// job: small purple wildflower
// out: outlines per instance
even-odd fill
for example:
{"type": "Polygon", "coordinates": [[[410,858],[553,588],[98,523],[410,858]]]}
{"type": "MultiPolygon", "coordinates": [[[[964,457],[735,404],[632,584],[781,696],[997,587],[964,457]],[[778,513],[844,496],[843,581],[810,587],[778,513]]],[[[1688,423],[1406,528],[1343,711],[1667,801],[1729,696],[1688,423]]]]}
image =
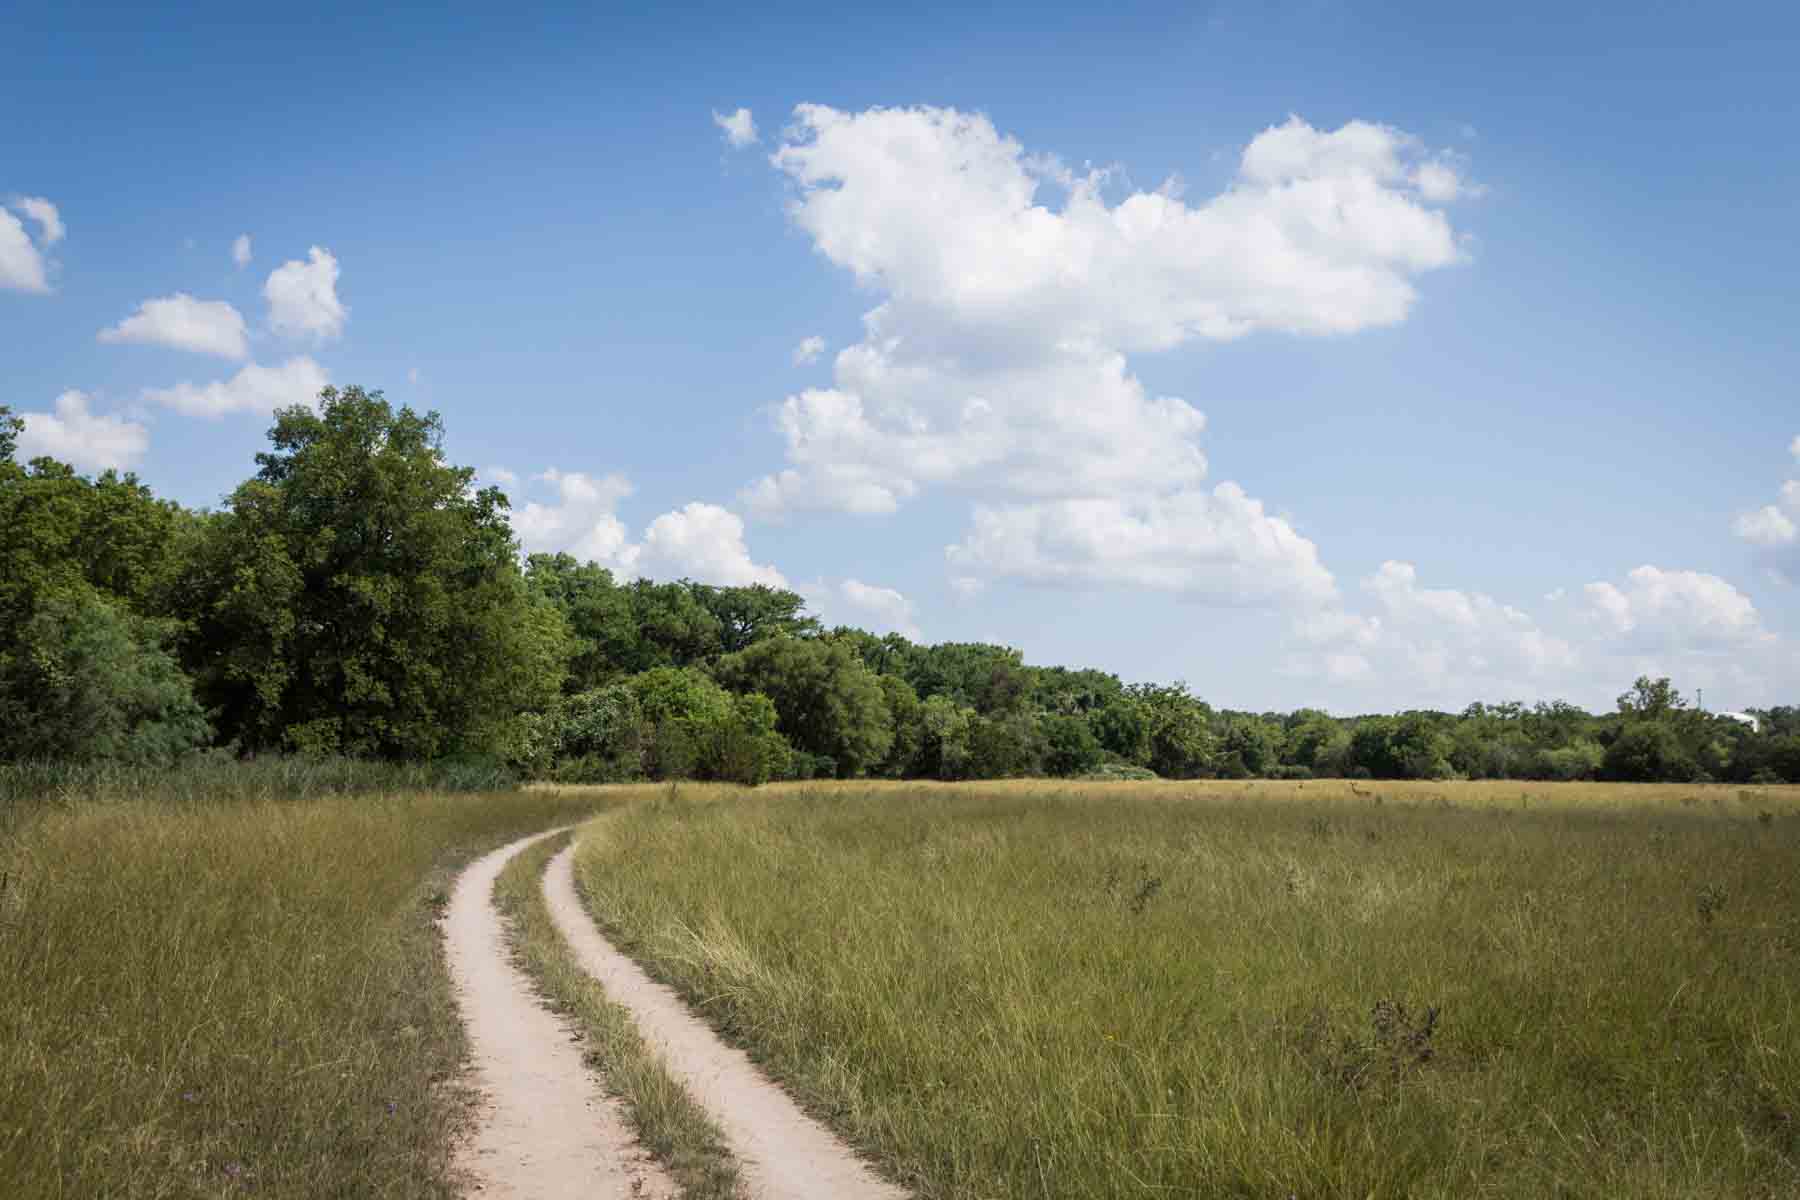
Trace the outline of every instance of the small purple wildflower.
{"type": "Polygon", "coordinates": [[[200,1097],[198,1092],[190,1090],[186,1091],[181,1094],[181,1099],[190,1104],[198,1102],[200,1097]]]}
{"type": "Polygon", "coordinates": [[[395,1114],[397,1110],[397,1106],[393,1101],[388,1101],[385,1105],[386,1114],[390,1116],[395,1114]]]}
{"type": "Polygon", "coordinates": [[[223,1169],[224,1173],[229,1177],[233,1179],[239,1178],[242,1174],[244,1169],[241,1163],[236,1161],[226,1163],[223,1169]]]}

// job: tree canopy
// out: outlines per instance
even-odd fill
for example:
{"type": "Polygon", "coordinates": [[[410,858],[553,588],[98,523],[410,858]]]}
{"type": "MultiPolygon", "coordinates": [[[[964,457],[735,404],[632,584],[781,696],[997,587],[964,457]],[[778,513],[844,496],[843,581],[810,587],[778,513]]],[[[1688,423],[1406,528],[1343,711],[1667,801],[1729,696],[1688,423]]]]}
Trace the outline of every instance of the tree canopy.
{"type": "Polygon", "coordinates": [[[520,556],[505,495],[445,458],[443,421],[354,386],[277,413],[255,470],[216,512],[192,511],[157,497],[132,474],[83,475],[53,458],[16,462],[20,421],[0,405],[0,757],[157,762],[202,746],[404,759],[484,756],[548,778],[602,781],[690,776],[747,783],[821,775],[965,779],[1027,774],[1149,773],[1180,779],[1268,777],[1489,778],[1800,782],[1800,705],[1755,711],[1756,726],[1701,711],[1665,677],[1638,678],[1605,714],[1562,703],[1473,703],[1459,713],[1422,711],[1337,718],[1316,709],[1264,714],[1216,709],[1184,684],[1126,683],[1103,670],[1027,664],[1018,649],[987,643],[923,643],[848,627],[824,630],[792,589],[617,577],[607,566],[562,553],[520,556]]]}

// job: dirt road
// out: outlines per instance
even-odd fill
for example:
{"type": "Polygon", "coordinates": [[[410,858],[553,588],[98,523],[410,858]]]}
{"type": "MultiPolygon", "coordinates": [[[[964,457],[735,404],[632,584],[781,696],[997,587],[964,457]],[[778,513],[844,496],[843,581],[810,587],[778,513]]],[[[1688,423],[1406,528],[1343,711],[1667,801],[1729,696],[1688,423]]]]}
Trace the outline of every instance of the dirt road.
{"type": "Polygon", "coordinates": [[[643,1200],[677,1195],[662,1170],[637,1147],[618,1101],[606,1097],[585,1064],[571,1028],[547,1010],[512,963],[492,897],[495,880],[507,860],[531,843],[560,831],[554,830],[507,845],[468,866],[457,882],[444,922],[448,963],[471,1044],[475,1081],[483,1097],[474,1134],[459,1148],[458,1166],[469,1178],[468,1194],[524,1200],[643,1200]]]}
{"type": "Polygon", "coordinates": [[[717,1121],[739,1162],[753,1200],[903,1200],[908,1193],[876,1177],[839,1139],[804,1113],[785,1092],[763,1075],[743,1052],[722,1042],[671,990],[651,980],[636,963],[616,950],[596,929],[582,905],[572,879],[573,846],[553,857],[545,877],[545,894],[554,923],[585,969],[601,983],[610,998],[630,1010],[645,1040],[662,1055],[671,1072],[717,1121]]]}

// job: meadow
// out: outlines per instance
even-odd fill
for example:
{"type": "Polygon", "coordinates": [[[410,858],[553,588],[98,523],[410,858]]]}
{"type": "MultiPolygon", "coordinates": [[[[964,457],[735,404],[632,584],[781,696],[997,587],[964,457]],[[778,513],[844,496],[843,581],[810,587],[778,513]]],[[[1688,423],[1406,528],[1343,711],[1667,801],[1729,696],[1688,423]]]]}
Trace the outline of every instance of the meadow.
{"type": "Polygon", "coordinates": [[[31,1197],[318,1196],[446,1197],[457,1194],[449,1163],[450,1138],[464,1115],[461,1036],[433,920],[459,863],[510,838],[590,815],[622,797],[535,791],[444,791],[445,784],[483,785],[480,770],[461,781],[416,769],[286,759],[251,764],[203,761],[176,771],[8,769],[0,778],[6,826],[0,839],[0,1193],[13,1200],[31,1197]]]}
{"type": "Polygon", "coordinates": [[[670,786],[602,815],[584,829],[577,876],[601,925],[833,1125],[921,1197],[1793,1197],[1800,1187],[1800,788],[1322,782],[1094,784],[1029,781],[997,784],[804,784],[739,791],[670,786]]]}

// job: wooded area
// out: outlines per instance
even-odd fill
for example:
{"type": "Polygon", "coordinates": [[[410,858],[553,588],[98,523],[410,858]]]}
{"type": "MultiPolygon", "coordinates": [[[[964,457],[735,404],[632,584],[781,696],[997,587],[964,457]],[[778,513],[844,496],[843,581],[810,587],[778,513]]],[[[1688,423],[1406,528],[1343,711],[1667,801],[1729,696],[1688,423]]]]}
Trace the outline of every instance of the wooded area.
{"type": "Polygon", "coordinates": [[[1592,714],[1565,703],[1475,704],[1458,714],[1427,711],[1339,718],[1314,710],[1257,714],[1214,708],[1181,684],[1126,683],[1103,671],[1027,665],[1018,650],[987,644],[923,644],[846,627],[823,629],[792,590],[616,579],[607,568],[562,554],[521,556],[505,495],[444,458],[442,421],[353,386],[278,413],[256,471],[214,512],[163,501],[133,475],[84,476],[54,459],[14,460],[20,421],[0,405],[0,761],[167,763],[198,752],[238,756],[290,753],[408,762],[484,761],[533,777],[586,782],[690,777],[756,783],[778,778],[859,777],[978,779],[1031,775],[1197,778],[1489,778],[1800,782],[1800,707],[1754,711],[1759,726],[1697,710],[1665,679],[1637,679],[1610,713],[1592,714]]]}

